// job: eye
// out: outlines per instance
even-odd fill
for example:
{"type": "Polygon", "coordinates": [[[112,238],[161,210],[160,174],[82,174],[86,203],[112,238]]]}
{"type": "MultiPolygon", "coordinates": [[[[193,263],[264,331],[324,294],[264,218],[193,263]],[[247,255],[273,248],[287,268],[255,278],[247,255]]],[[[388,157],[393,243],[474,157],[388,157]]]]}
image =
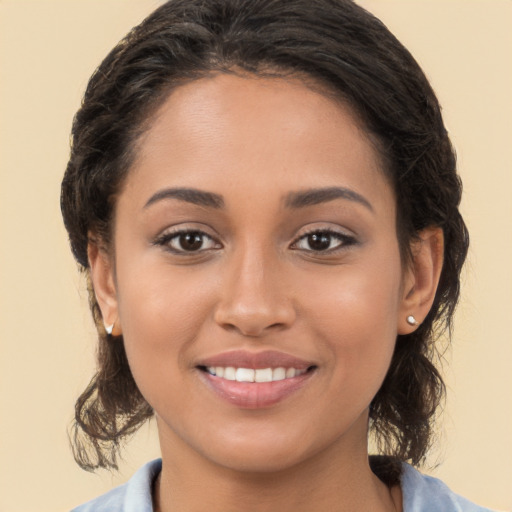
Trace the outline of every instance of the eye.
{"type": "Polygon", "coordinates": [[[330,230],[315,230],[302,236],[293,244],[292,248],[313,252],[333,252],[340,248],[352,245],[356,243],[356,240],[352,237],[345,234],[330,230]]]}
{"type": "Polygon", "coordinates": [[[181,230],[176,232],[166,233],[159,237],[155,242],[156,245],[164,246],[173,253],[182,253],[180,254],[199,252],[217,248],[220,248],[220,244],[204,232],[197,230],[181,230]]]}

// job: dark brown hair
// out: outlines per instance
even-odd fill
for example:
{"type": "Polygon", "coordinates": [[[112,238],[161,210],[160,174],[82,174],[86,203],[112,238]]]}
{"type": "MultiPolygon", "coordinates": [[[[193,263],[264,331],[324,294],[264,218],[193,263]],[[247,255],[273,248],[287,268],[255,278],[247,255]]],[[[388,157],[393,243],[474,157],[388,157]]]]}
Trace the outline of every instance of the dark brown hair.
{"type": "MultiPolygon", "coordinates": [[[[434,416],[444,392],[444,384],[433,363],[437,355],[435,343],[440,333],[449,328],[459,293],[459,276],[468,248],[468,234],[458,210],[462,188],[456,170],[456,161],[434,92],[415,60],[379,20],[349,0],[169,0],[136,27],[111,51],[90,79],[82,105],[73,122],[71,155],[62,184],[61,206],[73,253],[89,280],[87,249],[90,233],[109,248],[115,198],[130,168],[137,141],[151,117],[175,86],[216,72],[308,77],[330,90],[359,116],[368,134],[376,143],[397,199],[397,235],[405,263],[409,257],[410,243],[421,229],[431,225],[443,228],[445,243],[444,265],[434,304],[424,322],[411,334],[398,337],[390,369],[370,408],[370,429],[377,440],[380,453],[388,457],[373,460],[374,470],[388,483],[397,482],[399,461],[422,462],[431,442],[434,416]]],[[[122,340],[106,335],[92,287],[89,298],[99,334],[98,371],[77,402],[73,439],[75,458],[82,468],[115,467],[119,443],[152,415],[152,410],[140,393],[129,369],[122,340]]]]}

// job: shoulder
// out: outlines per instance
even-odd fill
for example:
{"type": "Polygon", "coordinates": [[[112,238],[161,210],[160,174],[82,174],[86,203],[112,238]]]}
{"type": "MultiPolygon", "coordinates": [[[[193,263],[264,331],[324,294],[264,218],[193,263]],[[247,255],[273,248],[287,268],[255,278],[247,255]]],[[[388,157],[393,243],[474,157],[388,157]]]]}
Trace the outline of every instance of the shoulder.
{"type": "Polygon", "coordinates": [[[439,479],[427,476],[422,474],[411,466],[407,464],[403,464],[403,470],[401,478],[401,483],[403,498],[403,512],[492,512],[491,510],[474,504],[462,497],[454,493],[439,479]]]}
{"type": "Polygon", "coordinates": [[[159,473],[161,469],[161,460],[157,459],[146,464],[137,471],[128,482],[115,488],[107,493],[73,509],[71,512],[128,512],[132,511],[143,512],[152,512],[152,499],[151,490],[154,479],[159,473]]]}

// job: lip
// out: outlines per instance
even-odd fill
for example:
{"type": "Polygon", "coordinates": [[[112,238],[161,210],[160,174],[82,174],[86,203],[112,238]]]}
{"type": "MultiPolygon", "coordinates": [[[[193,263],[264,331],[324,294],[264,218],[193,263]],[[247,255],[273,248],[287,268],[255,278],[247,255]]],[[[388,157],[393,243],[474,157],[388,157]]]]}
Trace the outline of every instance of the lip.
{"type": "Polygon", "coordinates": [[[239,408],[248,409],[259,409],[271,407],[281,402],[304,387],[315,372],[316,365],[312,362],[308,362],[302,359],[278,351],[266,351],[255,353],[238,350],[220,354],[201,360],[197,366],[201,379],[215,394],[225,401],[239,408]],[[261,383],[253,382],[240,382],[227,380],[204,371],[205,366],[227,366],[257,369],[283,367],[309,371],[298,376],[278,381],[261,383]]]}
{"type": "Polygon", "coordinates": [[[302,370],[308,369],[316,363],[306,361],[297,357],[281,352],[270,350],[259,352],[251,352],[243,350],[236,350],[223,353],[199,361],[197,366],[222,366],[227,367],[227,366],[257,369],[284,367],[285,368],[294,368],[302,370]]]}

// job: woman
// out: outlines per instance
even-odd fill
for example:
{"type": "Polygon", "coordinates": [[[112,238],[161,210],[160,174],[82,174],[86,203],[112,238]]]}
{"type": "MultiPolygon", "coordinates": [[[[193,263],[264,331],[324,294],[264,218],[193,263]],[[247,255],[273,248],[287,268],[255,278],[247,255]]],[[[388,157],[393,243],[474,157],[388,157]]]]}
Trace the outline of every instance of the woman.
{"type": "Polygon", "coordinates": [[[379,21],[352,2],[340,0],[244,1],[237,0],[172,1],[159,8],[113,50],[92,77],[74,124],[72,152],[62,187],[62,209],[74,255],[89,278],[92,308],[100,339],[98,372],[76,404],[75,457],[84,468],[115,467],[119,442],[155,414],[163,459],[146,465],[129,483],[77,510],[175,510],[439,510],[484,510],[451,493],[441,482],[424,477],[405,462],[420,465],[431,443],[433,418],[443,393],[443,382],[433,364],[436,334],[449,326],[459,292],[459,275],[467,250],[467,232],[458,210],[461,190],[453,153],[433,91],[413,58],[379,21]],[[375,437],[381,456],[367,457],[368,434],[375,437]]]}

